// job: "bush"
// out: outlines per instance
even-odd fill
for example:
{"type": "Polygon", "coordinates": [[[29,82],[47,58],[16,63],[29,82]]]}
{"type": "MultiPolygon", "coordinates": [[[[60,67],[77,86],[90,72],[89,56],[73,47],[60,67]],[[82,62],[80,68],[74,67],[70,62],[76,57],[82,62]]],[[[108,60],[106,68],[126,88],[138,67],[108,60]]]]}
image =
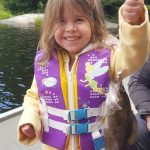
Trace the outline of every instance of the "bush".
{"type": "Polygon", "coordinates": [[[124,0],[102,0],[103,7],[104,9],[104,13],[106,17],[106,19],[110,20],[108,21],[117,22],[118,20],[118,11],[120,7],[124,2],[124,0]]]}
{"type": "Polygon", "coordinates": [[[43,12],[44,6],[41,0],[39,0],[37,10],[39,12],[43,12]]]}
{"type": "Polygon", "coordinates": [[[150,16],[150,5],[147,5],[148,10],[149,14],[149,18],[150,16]]]}
{"type": "Polygon", "coordinates": [[[11,12],[9,10],[5,9],[2,3],[0,3],[0,19],[4,19],[8,18],[12,16],[11,12]]]}
{"type": "Polygon", "coordinates": [[[42,24],[43,18],[39,17],[37,17],[34,22],[35,24],[35,29],[38,31],[40,31],[42,24]]]}
{"type": "Polygon", "coordinates": [[[16,1],[4,1],[3,3],[5,7],[6,8],[10,10],[11,10],[14,15],[22,14],[30,12],[34,12],[33,8],[32,8],[31,4],[30,4],[26,2],[20,2],[20,3],[16,1]]]}
{"type": "Polygon", "coordinates": [[[19,15],[17,14],[32,13],[43,12],[45,5],[47,0],[1,0],[5,7],[6,8],[12,11],[14,13],[12,14],[19,15]]]}
{"type": "MultiPolygon", "coordinates": [[[[104,10],[105,15],[107,20],[111,21],[112,22],[118,22],[118,11],[120,7],[124,2],[124,0],[102,0],[102,2],[104,10]]],[[[150,0],[145,0],[145,3],[147,7],[149,12],[149,17],[150,15],[150,0]]]]}

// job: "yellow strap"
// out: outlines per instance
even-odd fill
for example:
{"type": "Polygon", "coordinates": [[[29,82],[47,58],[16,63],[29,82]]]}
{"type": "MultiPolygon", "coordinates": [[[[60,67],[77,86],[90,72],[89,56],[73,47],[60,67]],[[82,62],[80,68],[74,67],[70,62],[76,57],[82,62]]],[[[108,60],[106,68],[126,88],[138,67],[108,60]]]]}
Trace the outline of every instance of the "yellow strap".
{"type": "Polygon", "coordinates": [[[67,78],[65,73],[65,69],[63,63],[63,58],[62,54],[58,51],[58,57],[60,68],[60,77],[61,81],[60,79],[61,83],[61,86],[63,94],[65,105],[67,110],[68,108],[69,110],[68,99],[68,89],[67,91],[68,87],[67,78]]]}
{"type": "Polygon", "coordinates": [[[77,89],[77,80],[76,76],[77,70],[77,64],[75,69],[74,67],[73,77],[73,81],[74,93],[74,99],[75,103],[74,101],[75,107],[75,109],[78,109],[78,98],[77,94],[78,96],[77,89]]]}

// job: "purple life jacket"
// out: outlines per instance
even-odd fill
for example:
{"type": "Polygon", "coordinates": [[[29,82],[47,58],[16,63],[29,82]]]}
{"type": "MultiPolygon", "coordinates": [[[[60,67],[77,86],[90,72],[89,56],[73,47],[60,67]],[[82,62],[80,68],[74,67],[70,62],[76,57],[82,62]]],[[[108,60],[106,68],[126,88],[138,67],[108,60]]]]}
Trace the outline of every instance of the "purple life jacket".
{"type": "MultiPolygon", "coordinates": [[[[91,50],[87,52],[80,55],[77,62],[76,69],[77,89],[78,105],[78,109],[82,109],[86,107],[92,108],[96,108],[100,107],[102,103],[106,100],[106,94],[108,91],[110,79],[109,76],[110,56],[111,50],[107,48],[103,49],[91,50]]],[[[44,101],[46,105],[64,110],[67,110],[64,98],[62,89],[60,65],[60,60],[56,57],[52,57],[48,63],[44,66],[39,66],[37,61],[42,58],[42,51],[38,51],[36,56],[34,65],[35,71],[35,76],[37,84],[40,101],[44,101]]],[[[42,142],[48,145],[56,148],[60,150],[64,150],[66,145],[67,135],[61,131],[52,127],[48,126],[47,131],[43,130],[42,136],[41,138],[42,142]]],[[[94,150],[94,145],[93,145],[91,133],[80,134],[80,146],[82,150],[94,150]]],[[[61,117],[60,117],[47,113],[47,120],[49,119],[57,121],[64,123],[68,122],[61,117]]],[[[96,117],[91,117],[91,118],[79,120],[79,123],[91,123],[96,121],[96,117]]],[[[43,125],[49,123],[44,120],[43,125]]],[[[65,72],[64,68],[61,69],[65,72]]]]}

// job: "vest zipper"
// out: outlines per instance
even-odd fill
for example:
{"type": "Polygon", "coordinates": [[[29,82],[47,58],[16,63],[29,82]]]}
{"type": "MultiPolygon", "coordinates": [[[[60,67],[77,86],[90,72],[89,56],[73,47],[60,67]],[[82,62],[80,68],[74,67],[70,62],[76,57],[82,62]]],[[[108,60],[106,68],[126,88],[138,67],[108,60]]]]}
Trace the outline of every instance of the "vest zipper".
{"type": "MultiPolygon", "coordinates": [[[[68,80],[68,93],[69,105],[69,109],[72,110],[74,109],[74,96],[73,85],[72,74],[71,70],[70,72],[68,68],[68,76],[67,74],[68,80]]],[[[76,143],[74,135],[72,135],[70,136],[71,140],[71,144],[72,150],[76,150],[76,144],[74,143],[76,143]]],[[[72,120],[70,123],[74,123],[72,120]]]]}
{"type": "MultiPolygon", "coordinates": [[[[65,68],[67,76],[68,84],[68,98],[69,106],[69,110],[73,110],[75,109],[75,105],[74,101],[75,103],[74,94],[73,80],[72,76],[74,72],[75,68],[75,67],[77,64],[78,58],[80,57],[76,56],[75,59],[75,60],[70,70],[69,67],[70,69],[69,64],[70,60],[68,56],[68,60],[66,61],[65,68]]],[[[76,140],[76,138],[77,140],[76,135],[70,135],[71,145],[71,150],[76,150],[76,142],[77,144],[76,140]]],[[[72,121],[69,123],[76,123],[76,121],[72,121]]]]}

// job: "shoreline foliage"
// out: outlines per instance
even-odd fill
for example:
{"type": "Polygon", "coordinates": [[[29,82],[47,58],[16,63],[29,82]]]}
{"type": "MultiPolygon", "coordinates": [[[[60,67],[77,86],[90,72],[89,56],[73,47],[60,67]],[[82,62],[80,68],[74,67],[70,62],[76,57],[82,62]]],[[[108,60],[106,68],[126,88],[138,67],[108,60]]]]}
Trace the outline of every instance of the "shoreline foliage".
{"type": "MultiPolygon", "coordinates": [[[[47,0],[0,0],[0,19],[8,18],[12,16],[13,15],[21,15],[27,13],[43,13],[47,0]]],[[[103,5],[105,15],[107,20],[111,21],[109,22],[113,22],[117,23],[118,21],[118,10],[120,6],[124,3],[124,0],[101,0],[103,5]]],[[[145,3],[149,11],[149,17],[150,15],[150,0],[145,0],[145,3]]]]}

